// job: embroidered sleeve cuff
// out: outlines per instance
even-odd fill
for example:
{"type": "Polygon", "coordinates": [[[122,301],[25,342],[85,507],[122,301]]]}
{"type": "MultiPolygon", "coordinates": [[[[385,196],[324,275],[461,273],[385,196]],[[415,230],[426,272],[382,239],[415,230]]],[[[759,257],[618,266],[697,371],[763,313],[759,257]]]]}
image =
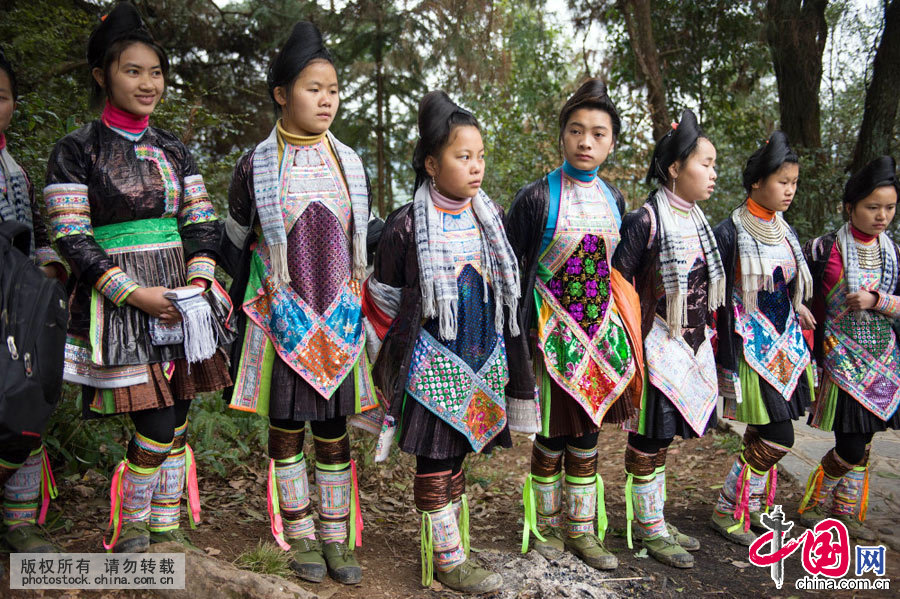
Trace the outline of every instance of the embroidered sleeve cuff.
{"type": "Polygon", "coordinates": [[[35,263],[39,266],[57,265],[65,271],[65,264],[52,247],[35,248],[35,263]]]}
{"type": "Polygon", "coordinates": [[[190,283],[199,278],[209,281],[215,280],[215,269],[216,263],[214,259],[206,256],[195,256],[187,261],[187,281],[190,283]]]}
{"type": "Polygon", "coordinates": [[[44,196],[49,218],[49,231],[53,241],[65,236],[76,235],[86,235],[93,236],[87,185],[66,183],[48,185],[44,190],[44,196]]]}
{"type": "Polygon", "coordinates": [[[210,201],[202,176],[198,175],[193,175],[184,178],[184,198],[182,206],[179,212],[179,224],[183,226],[213,221],[217,220],[214,208],[210,201]]]}
{"type": "Polygon", "coordinates": [[[893,318],[900,318],[900,296],[878,293],[878,300],[874,309],[893,318]]]}
{"type": "Polygon", "coordinates": [[[103,274],[94,285],[97,290],[111,301],[118,306],[123,305],[130,294],[140,287],[134,280],[117,266],[115,266],[103,274]]]}

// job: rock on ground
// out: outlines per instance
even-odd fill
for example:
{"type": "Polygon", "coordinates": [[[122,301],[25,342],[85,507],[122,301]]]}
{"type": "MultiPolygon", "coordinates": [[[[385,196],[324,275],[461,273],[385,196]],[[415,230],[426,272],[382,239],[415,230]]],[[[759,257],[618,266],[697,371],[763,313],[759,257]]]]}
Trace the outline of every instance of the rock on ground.
{"type": "MultiPolygon", "coordinates": [[[[161,599],[303,599],[317,599],[316,595],[287,579],[272,575],[259,574],[238,568],[231,564],[194,551],[186,551],[186,582],[184,590],[160,590],[148,591],[148,596],[161,599]]],[[[154,553],[176,553],[185,551],[179,543],[162,543],[152,546],[150,551],[154,553]]]]}

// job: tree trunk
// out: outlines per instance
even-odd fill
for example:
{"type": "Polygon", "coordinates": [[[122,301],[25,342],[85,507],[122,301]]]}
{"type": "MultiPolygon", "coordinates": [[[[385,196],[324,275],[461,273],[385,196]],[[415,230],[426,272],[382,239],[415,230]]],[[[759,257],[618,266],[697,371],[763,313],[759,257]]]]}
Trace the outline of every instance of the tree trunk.
{"type": "Polygon", "coordinates": [[[652,122],[654,139],[658,140],[669,130],[670,126],[665,93],[665,88],[659,67],[658,52],[653,33],[651,19],[650,0],[617,0],[617,6],[623,15],[631,44],[641,72],[646,82],[652,122]]]}
{"type": "Polygon", "coordinates": [[[885,27],[873,63],[873,75],[866,93],[864,113],[861,128],[849,167],[850,172],[855,172],[876,157],[889,154],[900,96],[897,91],[900,86],[900,0],[892,0],[885,10],[885,27]]]}
{"type": "Polygon", "coordinates": [[[772,55],[778,90],[781,127],[793,144],[812,149],[821,147],[819,91],[822,73],[822,57],[827,37],[827,23],[825,18],[826,0],[768,0],[766,15],[766,36],[772,55]]]}

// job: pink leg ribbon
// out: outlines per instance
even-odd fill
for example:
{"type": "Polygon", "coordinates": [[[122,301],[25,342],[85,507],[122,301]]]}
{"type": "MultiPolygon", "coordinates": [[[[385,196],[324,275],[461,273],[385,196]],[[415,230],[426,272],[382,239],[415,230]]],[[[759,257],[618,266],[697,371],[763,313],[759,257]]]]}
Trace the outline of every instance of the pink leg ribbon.
{"type": "Polygon", "coordinates": [[[270,460],[267,488],[267,504],[271,525],[271,530],[274,537],[279,546],[285,551],[289,551],[291,547],[285,540],[283,526],[280,509],[275,471],[275,459],[270,460]]]}
{"type": "Polygon", "coordinates": [[[193,451],[189,444],[185,444],[186,475],[187,485],[188,512],[190,525],[192,529],[196,529],[196,525],[200,522],[201,507],[200,503],[196,467],[196,463],[193,451]]]}
{"type": "Polygon", "coordinates": [[[107,542],[104,535],[103,546],[108,551],[112,551],[118,539],[122,527],[121,514],[123,498],[123,480],[125,471],[128,466],[128,461],[126,457],[116,468],[113,474],[110,490],[110,517],[107,529],[107,533],[113,528],[113,535],[109,542],[107,542]]]}

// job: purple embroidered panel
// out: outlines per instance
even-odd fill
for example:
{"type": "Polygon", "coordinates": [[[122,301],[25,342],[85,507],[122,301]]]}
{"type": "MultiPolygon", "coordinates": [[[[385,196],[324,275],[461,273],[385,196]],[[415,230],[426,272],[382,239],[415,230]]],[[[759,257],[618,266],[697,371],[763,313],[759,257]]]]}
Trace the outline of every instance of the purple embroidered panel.
{"type": "Polygon", "coordinates": [[[600,237],[588,233],[565,263],[547,283],[548,289],[591,339],[600,328],[610,301],[609,270],[606,253],[606,245],[600,237]]]}
{"type": "Polygon", "coordinates": [[[292,287],[318,314],[323,314],[339,293],[350,276],[351,268],[348,238],[340,222],[331,211],[319,202],[312,202],[298,219],[288,236],[288,264],[292,287]]]}

